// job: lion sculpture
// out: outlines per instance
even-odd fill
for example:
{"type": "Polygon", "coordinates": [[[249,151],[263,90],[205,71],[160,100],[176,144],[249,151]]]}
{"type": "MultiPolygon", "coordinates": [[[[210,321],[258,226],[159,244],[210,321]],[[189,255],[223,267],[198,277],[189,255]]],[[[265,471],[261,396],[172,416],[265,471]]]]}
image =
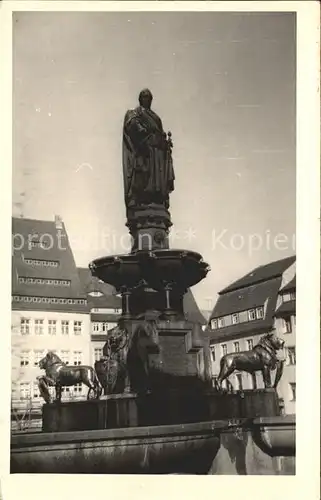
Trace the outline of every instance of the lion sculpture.
{"type": "Polygon", "coordinates": [[[218,390],[222,390],[222,382],[227,379],[235,371],[244,371],[248,373],[253,374],[258,371],[262,372],[265,388],[272,388],[271,377],[271,371],[276,369],[275,381],[273,387],[276,388],[283,374],[284,360],[278,359],[277,352],[284,348],[284,341],[274,333],[268,333],[262,337],[258,343],[252,350],[232,353],[224,355],[220,361],[220,372],[216,382],[218,390]]]}
{"type": "Polygon", "coordinates": [[[49,351],[45,357],[40,360],[39,364],[39,368],[45,370],[45,376],[39,377],[38,382],[40,393],[48,404],[51,400],[49,390],[49,386],[55,386],[56,401],[60,403],[62,395],[62,388],[65,386],[72,386],[79,383],[85,384],[89,389],[87,396],[89,400],[92,392],[97,400],[98,400],[102,392],[102,388],[95,371],[91,366],[82,365],[70,366],[62,362],[58,355],[51,351],[49,351]]]}
{"type": "Polygon", "coordinates": [[[122,393],[129,387],[127,367],[127,356],[129,339],[127,331],[121,320],[118,325],[112,329],[107,334],[107,339],[103,351],[103,357],[99,360],[95,362],[95,370],[99,380],[104,390],[105,395],[109,394],[122,393]]]}

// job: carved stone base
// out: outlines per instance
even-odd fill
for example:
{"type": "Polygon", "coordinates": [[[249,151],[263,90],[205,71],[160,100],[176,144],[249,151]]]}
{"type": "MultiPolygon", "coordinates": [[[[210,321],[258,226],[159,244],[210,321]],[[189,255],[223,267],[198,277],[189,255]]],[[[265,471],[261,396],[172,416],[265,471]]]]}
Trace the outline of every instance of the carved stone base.
{"type": "Polygon", "coordinates": [[[127,363],[132,391],[140,393],[153,392],[163,392],[169,389],[198,389],[211,388],[210,353],[208,344],[204,339],[200,325],[191,323],[185,320],[172,319],[168,320],[156,320],[136,319],[128,322],[130,341],[127,359],[127,363]]]}
{"type": "Polygon", "coordinates": [[[177,377],[177,382],[181,381],[183,385],[173,384],[174,377],[163,377],[164,386],[158,390],[142,396],[133,393],[111,395],[98,400],[66,402],[45,404],[42,411],[43,417],[43,432],[60,432],[134,427],[192,423],[217,420],[228,420],[230,425],[236,425],[240,421],[262,417],[274,417],[279,416],[276,393],[273,389],[238,392],[231,394],[223,394],[208,390],[198,380],[198,386],[193,385],[193,377],[177,377]]]}
{"type": "Polygon", "coordinates": [[[169,211],[167,209],[163,204],[154,204],[136,206],[128,208],[127,213],[127,225],[133,240],[132,251],[142,250],[163,249],[169,249],[168,236],[168,232],[171,225],[172,225],[169,211]]]}

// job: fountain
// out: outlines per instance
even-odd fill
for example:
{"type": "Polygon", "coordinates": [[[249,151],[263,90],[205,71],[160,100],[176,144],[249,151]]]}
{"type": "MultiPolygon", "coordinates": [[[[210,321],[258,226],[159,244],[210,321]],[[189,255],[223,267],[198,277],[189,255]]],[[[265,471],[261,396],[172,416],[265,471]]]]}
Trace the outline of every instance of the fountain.
{"type": "Polygon", "coordinates": [[[175,179],[172,158],[172,135],[164,132],[160,118],[151,108],[152,94],[146,89],[140,93],[138,108],[126,112],[123,131],[123,170],[127,225],[132,238],[132,251],[128,254],[103,257],[95,260],[89,266],[93,275],[103,281],[112,285],[122,297],[122,315],[116,328],[108,332],[103,359],[96,363],[95,369],[106,395],[85,401],[47,403],[43,407],[43,428],[40,434],[13,436],[11,442],[11,472],[58,473],[145,473],[168,474],[248,473],[249,467],[245,458],[247,446],[254,447],[265,456],[265,472],[254,472],[258,468],[251,462],[254,473],[275,473],[274,455],[294,457],[294,421],[280,416],[275,389],[244,391],[229,394],[213,389],[211,379],[211,363],[209,347],[200,325],[186,320],[183,304],[183,298],[188,289],[206,277],[209,267],[200,254],[186,249],[170,249],[168,236],[171,223],[169,208],[169,195],[173,191],[175,179]]]}

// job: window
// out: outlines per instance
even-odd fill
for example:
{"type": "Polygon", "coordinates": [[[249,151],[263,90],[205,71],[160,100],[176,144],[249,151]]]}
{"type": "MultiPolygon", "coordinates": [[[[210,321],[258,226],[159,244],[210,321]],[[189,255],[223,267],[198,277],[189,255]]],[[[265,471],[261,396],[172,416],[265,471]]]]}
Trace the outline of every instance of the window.
{"type": "Polygon", "coordinates": [[[262,307],[257,307],[256,310],[256,318],[259,319],[263,319],[264,315],[264,308],[262,307]]]}
{"type": "Polygon", "coordinates": [[[42,319],[36,319],[35,322],[35,334],[42,335],[44,332],[44,320],[42,319]]]}
{"type": "Polygon", "coordinates": [[[284,323],[284,327],[285,333],[291,333],[292,331],[291,318],[284,318],[283,321],[284,323]]]}
{"type": "Polygon", "coordinates": [[[80,335],[82,330],[82,322],[80,321],[74,321],[74,334],[76,335],[80,335]]]}
{"type": "Polygon", "coordinates": [[[292,393],[292,401],[295,401],[296,399],[296,383],[290,383],[290,385],[292,393]]]}
{"type": "Polygon", "coordinates": [[[218,325],[217,319],[212,319],[211,322],[211,329],[213,330],[217,329],[218,325]]]}
{"type": "Polygon", "coordinates": [[[33,398],[37,399],[38,398],[40,397],[40,393],[38,383],[34,382],[33,385],[33,398]]]}
{"type": "Polygon", "coordinates": [[[62,362],[68,365],[69,363],[70,352],[67,350],[62,350],[61,353],[61,358],[62,362]]]}
{"type": "Polygon", "coordinates": [[[102,322],[102,330],[103,332],[107,332],[108,331],[108,327],[109,327],[108,323],[104,322],[103,324],[102,322]]]}
{"type": "Polygon", "coordinates": [[[296,350],[295,346],[289,346],[287,350],[288,352],[287,351],[288,364],[291,365],[295,365],[296,363],[296,350]]]}
{"type": "Polygon", "coordinates": [[[20,330],[21,334],[25,335],[26,334],[30,334],[30,320],[25,318],[21,318],[20,325],[20,330]]]}
{"type": "Polygon", "coordinates": [[[94,351],[94,357],[95,361],[99,361],[103,355],[103,349],[101,348],[95,348],[94,351]]]}
{"type": "Polygon", "coordinates": [[[251,339],[247,340],[247,348],[248,350],[252,350],[253,348],[253,341],[254,340],[251,339]]]}
{"type": "Polygon", "coordinates": [[[11,298],[16,302],[34,302],[38,303],[55,304],[70,304],[85,305],[87,304],[87,300],[83,299],[66,299],[47,297],[43,297],[19,296],[15,295],[11,298]]]}
{"type": "Polygon", "coordinates": [[[38,366],[39,365],[39,361],[44,357],[44,351],[42,350],[35,350],[34,353],[34,366],[38,366]]]}
{"type": "Polygon", "coordinates": [[[238,313],[234,313],[233,315],[232,313],[232,324],[238,324],[239,322],[239,315],[238,313]]]}
{"type": "Polygon", "coordinates": [[[284,302],[289,302],[291,299],[291,294],[289,293],[286,293],[282,294],[283,303],[284,302]]]}
{"type": "Polygon", "coordinates": [[[237,390],[243,390],[242,375],[239,373],[235,375],[237,384],[237,390]]]}
{"type": "Polygon", "coordinates": [[[73,386],[73,391],[75,395],[80,394],[81,394],[82,390],[82,384],[77,384],[73,386]]]}
{"type": "Polygon", "coordinates": [[[252,375],[251,373],[252,385],[252,389],[257,389],[257,382],[256,375],[254,372],[252,375]]]}
{"type": "Polygon", "coordinates": [[[88,294],[89,295],[93,297],[99,297],[103,296],[103,293],[99,291],[93,291],[88,294]]]}
{"type": "Polygon", "coordinates": [[[234,342],[234,352],[238,353],[239,351],[240,353],[240,349],[239,342],[234,342]]]}
{"type": "Polygon", "coordinates": [[[99,322],[93,322],[92,327],[93,325],[93,332],[99,332],[100,330],[100,326],[99,322]]]}
{"type": "Polygon", "coordinates": [[[60,286],[70,286],[70,280],[63,280],[59,279],[57,280],[41,278],[25,277],[19,277],[19,283],[23,284],[38,285],[60,286]]]}
{"type": "Polygon", "coordinates": [[[48,333],[52,335],[55,335],[56,333],[56,324],[57,324],[56,320],[48,320],[48,333]]]}
{"type": "Polygon", "coordinates": [[[216,358],[215,353],[215,346],[210,346],[212,360],[214,363],[216,358]]]}
{"type": "Polygon", "coordinates": [[[82,352],[80,351],[74,351],[74,365],[81,365],[82,363],[82,352]]]}
{"type": "Polygon", "coordinates": [[[68,335],[69,333],[69,321],[63,320],[61,322],[61,333],[64,335],[68,335]]]}
{"type": "Polygon", "coordinates": [[[248,312],[248,317],[249,321],[252,321],[256,319],[256,314],[254,309],[250,309],[248,312]]]}
{"type": "Polygon", "coordinates": [[[59,263],[58,261],[39,260],[35,259],[24,259],[24,262],[28,265],[46,267],[58,267],[59,263]]]}
{"type": "Polygon", "coordinates": [[[223,344],[221,345],[222,353],[223,356],[227,354],[227,344],[223,344]]]}
{"type": "Polygon", "coordinates": [[[220,328],[224,327],[224,318],[219,318],[218,321],[218,327],[220,328]]]}
{"type": "Polygon", "coordinates": [[[21,382],[20,385],[20,398],[23,399],[30,398],[30,383],[26,382],[21,382]]]}
{"type": "Polygon", "coordinates": [[[27,366],[29,365],[29,361],[30,351],[25,350],[27,351],[22,351],[20,357],[20,366],[27,366]]]}
{"type": "Polygon", "coordinates": [[[295,300],[296,298],[296,292],[292,291],[291,293],[290,291],[290,300],[295,300]]]}

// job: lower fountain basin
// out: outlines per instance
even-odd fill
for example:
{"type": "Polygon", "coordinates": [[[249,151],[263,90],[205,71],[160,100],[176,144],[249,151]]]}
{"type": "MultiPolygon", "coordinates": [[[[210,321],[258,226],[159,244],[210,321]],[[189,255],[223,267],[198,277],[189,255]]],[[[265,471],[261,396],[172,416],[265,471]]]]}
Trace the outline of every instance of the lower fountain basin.
{"type": "Polygon", "coordinates": [[[272,457],[279,456],[295,456],[296,447],[295,424],[295,415],[289,415],[285,416],[259,418],[254,420],[253,425],[252,437],[259,448],[265,453],[272,457]]]}
{"type": "Polygon", "coordinates": [[[134,428],[70,432],[46,433],[38,433],[22,435],[13,435],[11,441],[11,473],[54,473],[147,474],[168,474],[172,473],[193,474],[207,474],[220,446],[220,429],[226,426],[226,422],[215,421],[190,424],[170,425],[134,428]]]}

